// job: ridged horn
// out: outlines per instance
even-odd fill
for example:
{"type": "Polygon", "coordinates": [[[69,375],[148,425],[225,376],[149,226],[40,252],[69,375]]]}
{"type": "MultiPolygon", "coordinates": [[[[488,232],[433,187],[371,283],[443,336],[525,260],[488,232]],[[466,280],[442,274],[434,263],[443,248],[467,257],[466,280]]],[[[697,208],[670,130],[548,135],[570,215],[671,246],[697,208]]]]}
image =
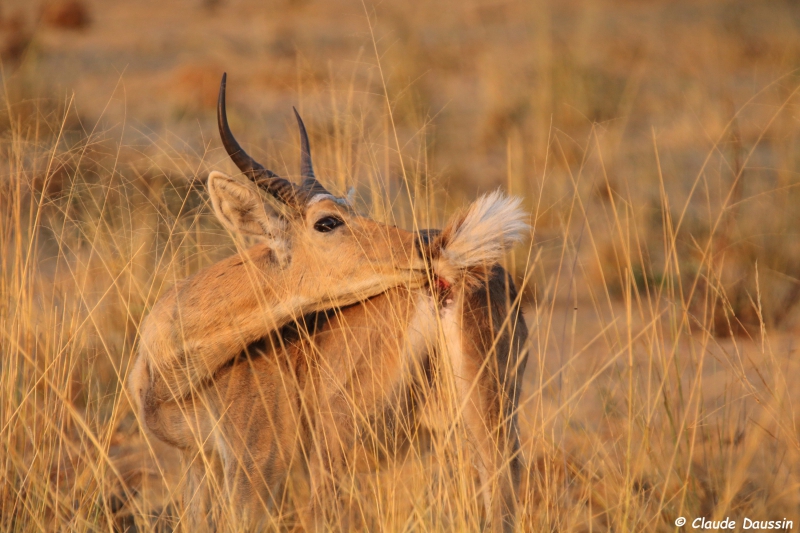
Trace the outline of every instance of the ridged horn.
{"type": "Polygon", "coordinates": [[[218,127],[222,142],[228,154],[239,169],[260,188],[272,195],[281,202],[290,205],[297,205],[298,201],[295,186],[287,180],[279,176],[256,161],[244,151],[234,137],[229,127],[226,110],[226,84],[227,76],[225,72],[222,77],[219,94],[217,111],[218,127]]]}
{"type": "Polygon", "coordinates": [[[330,194],[316,178],[313,168],[308,135],[302,119],[294,106],[293,109],[297,121],[300,133],[301,149],[301,175],[303,179],[299,188],[305,196],[309,198],[317,194],[330,194]]]}

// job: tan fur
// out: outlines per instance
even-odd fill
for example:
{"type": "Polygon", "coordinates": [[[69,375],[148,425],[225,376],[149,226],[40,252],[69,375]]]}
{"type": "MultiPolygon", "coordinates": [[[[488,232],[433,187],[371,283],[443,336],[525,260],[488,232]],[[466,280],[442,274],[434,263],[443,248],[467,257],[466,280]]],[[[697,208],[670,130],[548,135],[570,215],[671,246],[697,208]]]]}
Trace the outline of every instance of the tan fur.
{"type": "Polygon", "coordinates": [[[312,492],[306,527],[317,530],[325,520],[325,510],[338,500],[337,481],[353,458],[354,445],[364,431],[396,441],[409,441],[432,416],[416,417],[415,413],[443,405],[441,401],[413,390],[449,392],[430,367],[450,368],[456,402],[475,450],[489,526],[496,531],[514,529],[519,463],[515,408],[525,357],[522,347],[528,334],[515,302],[516,292],[503,268],[491,266],[503,249],[491,240],[493,230],[500,240],[520,231],[520,212],[501,197],[477,203],[428,245],[415,246],[412,234],[359,217],[336,198],[316,198],[301,215],[290,217],[257,198],[246,182],[215,173],[208,180],[216,215],[232,230],[263,237],[265,243],[220,262],[177,285],[158,302],[142,326],[139,355],[129,382],[145,425],[157,437],[183,450],[190,469],[185,496],[191,521],[199,526],[217,521],[209,514],[209,480],[216,477],[238,509],[239,519],[253,526],[268,524],[270,507],[282,497],[284,481],[293,465],[307,464],[312,492]],[[443,296],[421,286],[425,280],[423,254],[436,274],[453,283],[443,296]],[[347,225],[317,236],[312,224],[327,214],[337,214],[347,225]],[[282,325],[312,315],[315,326],[290,334],[282,325]],[[458,261],[447,259],[448,245],[457,251],[458,261]],[[307,315],[334,307],[340,310],[307,315]]]}
{"type": "Polygon", "coordinates": [[[423,261],[417,254],[412,233],[386,226],[356,214],[346,206],[330,199],[315,202],[304,211],[293,216],[267,215],[269,205],[249,182],[213,172],[209,179],[209,188],[214,206],[225,205],[228,212],[217,215],[232,229],[263,237],[265,243],[212,265],[172,288],[157,302],[140,329],[140,356],[147,361],[149,383],[145,381],[140,362],[131,380],[133,396],[140,399],[145,389],[152,387],[159,401],[182,398],[248,345],[288,322],[310,312],[355,303],[399,284],[420,285],[426,280],[423,261]],[[328,233],[318,233],[312,225],[327,214],[340,217],[346,224],[328,233]],[[239,220],[231,220],[229,213],[235,213],[239,220]]]}
{"type": "MultiPolygon", "coordinates": [[[[474,449],[490,530],[513,531],[520,469],[515,409],[526,358],[523,347],[528,332],[516,306],[510,305],[516,295],[504,270],[496,266],[478,289],[455,288],[454,300],[441,314],[446,346],[437,346],[438,327],[429,295],[397,288],[321,319],[324,324],[283,344],[276,335],[250,348],[247,354],[220,370],[211,382],[186,399],[153,405],[145,398],[148,427],[163,440],[182,448],[189,459],[203,452],[223,463],[220,474],[228,491],[236,495],[242,519],[254,523],[264,519],[274,500],[279,497],[293,461],[308,465],[312,494],[307,529],[317,529],[337,502],[337,481],[359,458],[374,461],[374,456],[355,457],[354,449],[365,455],[367,447],[390,450],[414,439],[423,426],[433,430],[449,425],[453,415],[439,407],[447,401],[433,396],[449,391],[440,374],[451,368],[455,378],[456,394],[454,405],[463,407],[462,418],[474,449]],[[372,443],[358,443],[359,435],[373,435],[372,443]],[[433,376],[426,368],[438,367],[433,376]]],[[[187,497],[195,520],[203,524],[208,508],[204,499],[187,497]]],[[[197,480],[208,476],[203,463],[195,459],[193,469],[197,480]]]]}

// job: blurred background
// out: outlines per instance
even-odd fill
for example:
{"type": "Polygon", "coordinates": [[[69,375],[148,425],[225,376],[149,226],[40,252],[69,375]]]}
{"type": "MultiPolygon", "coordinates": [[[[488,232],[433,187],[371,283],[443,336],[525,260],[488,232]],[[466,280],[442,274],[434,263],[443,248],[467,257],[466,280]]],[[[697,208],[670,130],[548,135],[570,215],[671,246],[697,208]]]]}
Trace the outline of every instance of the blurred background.
{"type": "Polygon", "coordinates": [[[792,1],[464,0],[362,2],[349,0],[1,0],[0,45],[4,102],[0,117],[3,298],[4,350],[18,354],[20,379],[4,381],[5,507],[7,515],[18,495],[53,490],[25,485],[37,460],[58,479],[93,479],[96,486],[72,498],[87,502],[110,487],[84,461],[98,452],[34,454],[51,435],[96,431],[109,450],[139,434],[122,389],[140,320],[164,289],[234,250],[231,239],[213,219],[201,182],[211,169],[234,171],[217,138],[215,108],[221,74],[228,72],[228,111],[232,129],[248,152],[281,175],[297,179],[300,147],[291,107],[297,106],[309,129],[317,174],[337,194],[355,186],[361,210],[403,226],[440,224],[454,209],[497,187],[523,197],[533,228],[531,239],[508,259],[523,294],[533,338],[521,418],[537,497],[528,502],[529,522],[561,530],[670,530],[676,513],[750,513],[771,519],[800,517],[800,438],[795,411],[800,373],[796,352],[800,290],[800,97],[800,3],[792,1]],[[72,401],[87,423],[52,426],[64,398],[72,401]],[[41,377],[55,371],[55,397],[16,394],[42,387],[41,377]],[[25,416],[49,429],[33,436],[12,429],[25,416]]]}
{"type": "MultiPolygon", "coordinates": [[[[63,138],[88,133],[140,150],[138,167],[181,173],[190,180],[202,169],[227,165],[215,129],[215,104],[221,73],[229,72],[231,126],[250,151],[273,169],[290,176],[297,172],[297,139],[290,106],[301,109],[313,138],[316,164],[331,186],[381,185],[396,202],[410,183],[434,189],[440,206],[459,204],[499,185],[526,197],[531,210],[538,205],[535,238],[545,246],[562,232],[575,188],[586,193],[583,208],[586,221],[599,227],[615,223],[604,206],[619,201],[660,241],[663,199],[699,243],[713,231],[722,232],[714,251],[728,256],[724,282],[732,289],[731,303],[747,324],[756,322],[746,292],[757,258],[775,309],[766,309],[766,320],[785,325],[800,291],[800,259],[796,236],[797,159],[796,70],[800,56],[800,8],[794,2],[676,1],[505,1],[401,2],[196,0],[106,2],[86,0],[4,1],[0,8],[4,87],[13,113],[65,114],[63,138]]],[[[645,243],[637,277],[658,277],[663,273],[663,245],[645,243]]],[[[611,270],[589,273],[597,282],[615,274],[615,257],[599,231],[596,253],[610,255],[594,267],[611,270]]],[[[687,234],[678,238],[690,254],[696,247],[687,234]]],[[[577,254],[592,248],[576,241],[577,254]]]]}

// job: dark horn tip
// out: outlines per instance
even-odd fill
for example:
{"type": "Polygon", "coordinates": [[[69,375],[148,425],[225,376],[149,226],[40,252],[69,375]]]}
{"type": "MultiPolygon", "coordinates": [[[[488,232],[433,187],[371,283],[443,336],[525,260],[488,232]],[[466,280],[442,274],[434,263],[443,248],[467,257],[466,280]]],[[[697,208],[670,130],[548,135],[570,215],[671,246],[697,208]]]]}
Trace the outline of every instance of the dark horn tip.
{"type": "Polygon", "coordinates": [[[297,121],[300,134],[301,148],[301,174],[304,179],[305,186],[307,188],[316,183],[311,156],[310,145],[307,132],[301,117],[296,108],[293,105],[293,110],[297,121]]]}
{"type": "Polygon", "coordinates": [[[307,133],[305,128],[304,123],[300,115],[295,106],[292,106],[301,134],[301,143],[302,141],[306,147],[308,145],[307,140],[308,140],[307,133]]]}
{"type": "Polygon", "coordinates": [[[221,114],[225,114],[226,85],[227,79],[227,73],[224,71],[221,80],[219,92],[217,109],[218,117],[218,122],[221,118],[221,114]]]}

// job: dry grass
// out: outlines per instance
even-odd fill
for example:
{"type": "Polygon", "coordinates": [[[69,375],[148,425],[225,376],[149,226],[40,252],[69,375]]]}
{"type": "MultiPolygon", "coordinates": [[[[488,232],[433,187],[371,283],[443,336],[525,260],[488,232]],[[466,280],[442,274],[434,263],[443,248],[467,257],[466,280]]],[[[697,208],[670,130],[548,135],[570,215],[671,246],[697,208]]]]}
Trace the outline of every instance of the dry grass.
{"type": "MultiPolygon", "coordinates": [[[[566,2],[410,3],[367,6],[345,2],[286,2],[268,11],[248,2],[149,3],[146,9],[87,1],[93,26],[75,34],[37,26],[18,66],[5,64],[5,104],[0,121],[0,530],[105,530],[144,525],[180,526],[182,468],[171,448],[143,438],[124,389],[142,318],[166,288],[234,250],[230,237],[215,223],[200,182],[212,168],[231,169],[214,135],[213,106],[220,71],[228,70],[231,125],[252,153],[286,176],[296,173],[297,145],[288,105],[299,102],[312,136],[317,171],[336,193],[356,185],[362,210],[405,227],[435,225],[479,191],[502,186],[524,198],[534,225],[532,241],[509,256],[524,291],[531,330],[529,363],[519,412],[527,470],[522,491],[521,528],[534,531],[672,531],[675,517],[790,519],[800,528],[800,432],[794,402],[800,400],[796,304],[800,296],[797,125],[800,10],[787,3],[566,2]]],[[[461,441],[374,471],[352,473],[352,507],[367,527],[396,531],[479,530],[480,510],[461,441]]]]}

